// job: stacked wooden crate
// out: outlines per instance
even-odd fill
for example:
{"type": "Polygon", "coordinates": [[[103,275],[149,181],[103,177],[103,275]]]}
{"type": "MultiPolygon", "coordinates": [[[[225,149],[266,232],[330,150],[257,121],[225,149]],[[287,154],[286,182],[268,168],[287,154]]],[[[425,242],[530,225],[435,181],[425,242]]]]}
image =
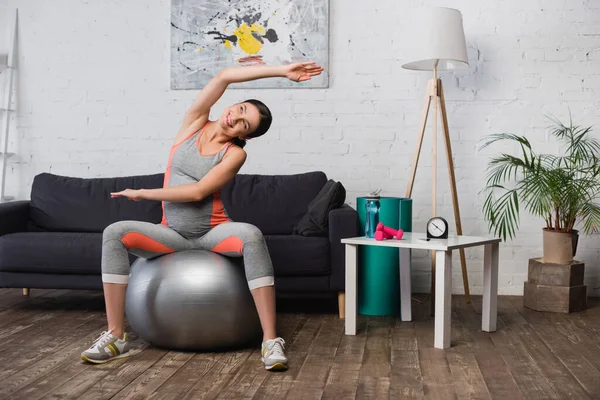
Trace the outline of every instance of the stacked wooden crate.
{"type": "Polygon", "coordinates": [[[525,284],[524,289],[524,306],[539,311],[545,311],[567,313],[584,310],[587,305],[587,287],[584,283],[584,263],[574,260],[570,263],[564,264],[545,263],[541,258],[529,259],[529,267],[528,280],[525,284]]]}

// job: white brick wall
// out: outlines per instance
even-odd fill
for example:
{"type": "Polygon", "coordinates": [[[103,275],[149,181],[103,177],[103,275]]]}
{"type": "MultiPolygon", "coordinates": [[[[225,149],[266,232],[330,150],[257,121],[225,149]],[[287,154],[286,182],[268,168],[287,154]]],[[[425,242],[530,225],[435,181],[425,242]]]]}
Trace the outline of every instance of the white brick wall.
{"type": "MultiPolygon", "coordinates": [[[[169,90],[169,0],[145,1],[1,0],[0,6],[20,7],[19,40],[18,114],[11,147],[20,154],[9,162],[8,193],[27,199],[34,175],[43,172],[90,177],[153,173],[164,168],[171,140],[186,109],[196,92],[169,90]]],[[[373,2],[331,0],[330,31],[330,88],[306,90],[230,90],[214,108],[216,116],[226,104],[257,96],[271,106],[276,118],[267,136],[248,145],[249,157],[244,173],[293,173],[320,169],[346,186],[350,203],[373,188],[383,188],[383,195],[404,196],[419,123],[424,91],[429,74],[402,70],[406,41],[412,40],[405,15],[423,2],[388,0],[373,2]]],[[[595,0],[470,1],[458,0],[453,2],[429,1],[428,5],[450,6],[462,10],[470,60],[470,68],[442,75],[445,87],[464,230],[466,234],[487,234],[481,211],[484,168],[494,149],[478,152],[476,146],[483,135],[505,131],[528,135],[536,147],[553,152],[557,147],[546,138],[544,114],[552,113],[566,119],[569,107],[578,124],[598,124],[600,99],[600,3],[595,0]]],[[[527,258],[541,255],[541,222],[525,216],[518,239],[501,245],[500,292],[520,295],[527,272],[527,258]]],[[[430,181],[430,136],[426,138],[414,193],[414,230],[422,230],[431,210],[430,181]]],[[[600,294],[600,241],[598,236],[581,238],[578,257],[587,263],[586,277],[591,295],[600,294]]],[[[444,153],[439,154],[438,212],[453,220],[444,153]]],[[[426,291],[430,280],[429,259],[425,253],[414,252],[414,289],[426,291]]],[[[467,252],[472,293],[482,292],[482,250],[476,249],[467,252]]],[[[459,267],[454,272],[455,292],[463,292],[459,267]]]]}

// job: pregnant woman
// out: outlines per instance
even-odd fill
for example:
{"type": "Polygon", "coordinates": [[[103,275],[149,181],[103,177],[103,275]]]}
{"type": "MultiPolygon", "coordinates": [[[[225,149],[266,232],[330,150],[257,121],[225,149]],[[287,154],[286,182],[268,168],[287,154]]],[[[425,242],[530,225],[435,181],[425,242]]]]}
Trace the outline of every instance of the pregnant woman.
{"type": "Polygon", "coordinates": [[[103,233],[102,264],[102,276],[107,316],[108,328],[80,357],[87,362],[100,363],[129,356],[128,336],[124,329],[125,299],[130,267],[128,253],[145,258],[151,258],[178,251],[194,249],[209,250],[228,256],[243,257],[246,277],[257,309],[263,331],[262,358],[267,370],[287,370],[284,340],[276,335],[274,272],[263,234],[253,225],[231,221],[220,197],[220,189],[234,178],[246,160],[247,154],[243,148],[247,140],[261,136],[269,129],[272,119],[269,109],[259,100],[248,100],[228,107],[216,121],[209,121],[210,108],[220,99],[229,84],[265,78],[279,77],[302,83],[320,74],[323,69],[314,63],[306,62],[280,66],[252,66],[228,68],[217,74],[200,92],[185,116],[171,148],[163,188],[155,189],[126,190],[111,194],[112,198],[122,197],[137,201],[145,199],[163,201],[163,218],[160,224],[137,221],[121,221],[108,226],[103,233]]]}

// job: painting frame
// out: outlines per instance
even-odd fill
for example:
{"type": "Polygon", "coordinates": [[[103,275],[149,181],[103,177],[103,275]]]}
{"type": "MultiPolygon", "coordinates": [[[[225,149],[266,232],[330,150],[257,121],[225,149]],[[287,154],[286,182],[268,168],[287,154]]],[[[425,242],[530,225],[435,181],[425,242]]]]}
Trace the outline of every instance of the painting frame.
{"type": "Polygon", "coordinates": [[[257,88],[329,88],[329,0],[171,0],[171,38],[170,89],[175,90],[197,90],[202,88],[221,70],[228,67],[251,65],[279,65],[299,62],[314,61],[325,69],[322,74],[308,81],[299,83],[279,78],[269,78],[233,84],[229,87],[242,89],[257,88]]]}

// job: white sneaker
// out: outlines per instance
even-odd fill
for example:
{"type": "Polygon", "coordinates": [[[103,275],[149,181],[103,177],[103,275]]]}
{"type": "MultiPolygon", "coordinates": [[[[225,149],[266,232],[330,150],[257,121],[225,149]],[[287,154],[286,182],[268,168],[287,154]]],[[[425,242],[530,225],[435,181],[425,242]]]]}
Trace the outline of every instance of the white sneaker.
{"type": "Polygon", "coordinates": [[[262,360],[265,365],[265,369],[270,370],[278,371],[283,370],[287,370],[288,366],[288,360],[284,353],[285,347],[285,341],[281,338],[277,338],[268,340],[262,343],[262,360]]]}
{"type": "Polygon", "coordinates": [[[129,356],[129,349],[128,336],[125,332],[124,339],[120,339],[110,333],[112,331],[104,331],[94,342],[91,347],[81,354],[81,359],[90,363],[99,364],[107,362],[116,359],[124,358],[129,356]]]}

